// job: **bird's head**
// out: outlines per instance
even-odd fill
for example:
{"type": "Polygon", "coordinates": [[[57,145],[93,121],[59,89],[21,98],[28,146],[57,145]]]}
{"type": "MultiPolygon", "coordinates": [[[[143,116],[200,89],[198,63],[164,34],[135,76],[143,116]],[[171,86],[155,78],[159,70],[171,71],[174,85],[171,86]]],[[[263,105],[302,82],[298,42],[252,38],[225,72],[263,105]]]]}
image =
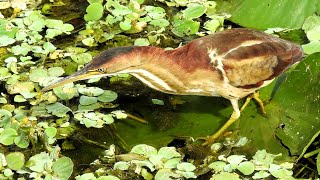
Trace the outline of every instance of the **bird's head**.
{"type": "Polygon", "coordinates": [[[127,47],[120,47],[114,48],[104,51],[93,58],[91,62],[82,69],[71,75],[61,79],[49,85],[42,89],[42,91],[47,91],[59,86],[76,81],[94,78],[114,75],[122,73],[130,73],[130,70],[133,69],[143,63],[144,58],[138,56],[143,56],[143,53],[141,53],[140,47],[129,46],[127,47]]]}

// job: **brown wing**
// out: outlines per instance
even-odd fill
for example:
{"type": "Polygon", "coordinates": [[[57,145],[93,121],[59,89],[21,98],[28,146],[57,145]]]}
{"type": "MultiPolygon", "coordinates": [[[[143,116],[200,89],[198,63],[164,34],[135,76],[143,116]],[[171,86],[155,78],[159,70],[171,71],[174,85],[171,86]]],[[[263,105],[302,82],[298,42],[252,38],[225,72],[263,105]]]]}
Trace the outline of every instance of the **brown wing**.
{"type": "Polygon", "coordinates": [[[204,48],[205,46],[215,54],[211,56],[211,61],[216,69],[223,68],[224,74],[228,79],[231,85],[244,88],[258,87],[262,85],[264,81],[272,79],[279,75],[293,64],[301,59],[303,53],[301,47],[293,43],[259,31],[241,28],[239,29],[233,29],[214,34],[197,40],[198,48],[204,48]],[[218,67],[218,61],[222,61],[223,67],[218,67]]]}
{"type": "Polygon", "coordinates": [[[282,40],[277,41],[269,42],[264,42],[248,46],[243,46],[236,49],[226,54],[223,59],[224,69],[225,73],[229,80],[231,85],[244,88],[258,87],[262,85],[264,81],[273,79],[279,75],[293,64],[301,59],[302,55],[302,51],[300,47],[292,43],[282,40]]]}

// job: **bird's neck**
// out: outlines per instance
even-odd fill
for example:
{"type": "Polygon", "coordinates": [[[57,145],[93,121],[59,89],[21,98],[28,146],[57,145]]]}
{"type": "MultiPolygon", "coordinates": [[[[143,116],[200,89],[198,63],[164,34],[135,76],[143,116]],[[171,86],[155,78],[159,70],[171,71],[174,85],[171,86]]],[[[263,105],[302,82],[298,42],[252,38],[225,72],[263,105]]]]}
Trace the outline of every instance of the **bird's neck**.
{"type": "Polygon", "coordinates": [[[214,80],[206,77],[209,71],[213,71],[212,67],[208,58],[207,52],[196,52],[189,44],[180,48],[166,51],[160,48],[143,46],[144,47],[135,47],[130,56],[131,60],[136,62],[136,65],[128,68],[126,72],[134,76],[150,87],[157,90],[167,93],[176,94],[181,94],[182,91],[186,94],[197,94],[200,89],[196,89],[205,83],[211,86],[210,82],[214,82],[214,80]],[[187,93],[189,90],[185,88],[190,88],[190,92],[191,93],[187,93]],[[207,78],[209,81],[204,82],[207,78]]]}

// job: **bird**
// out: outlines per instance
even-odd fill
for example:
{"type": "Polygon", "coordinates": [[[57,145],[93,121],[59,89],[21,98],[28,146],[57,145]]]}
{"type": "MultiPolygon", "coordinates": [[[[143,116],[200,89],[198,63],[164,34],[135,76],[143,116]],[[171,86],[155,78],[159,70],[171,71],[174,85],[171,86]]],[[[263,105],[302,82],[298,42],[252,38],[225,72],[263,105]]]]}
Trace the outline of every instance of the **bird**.
{"type": "Polygon", "coordinates": [[[251,98],[256,99],[264,113],[263,104],[258,95],[258,90],[268,85],[277,77],[293,65],[301,61],[303,56],[303,51],[300,45],[257,30],[246,28],[234,28],[219,32],[195,39],[184,45],[175,49],[165,50],[159,47],[151,46],[128,46],[111,48],[102,52],[93,58],[86,66],[75,73],[50,84],[42,89],[42,91],[47,91],[59,86],[72,82],[93,78],[117,75],[124,73],[130,74],[138,79],[151,88],[164,93],[178,95],[189,95],[222,97],[230,100],[233,110],[229,120],[216,132],[212,135],[207,137],[203,145],[209,145],[216,141],[228,128],[232,124],[240,117],[241,112],[248,103],[251,98]],[[240,110],[239,106],[239,100],[248,96],[248,98],[240,110]]]}

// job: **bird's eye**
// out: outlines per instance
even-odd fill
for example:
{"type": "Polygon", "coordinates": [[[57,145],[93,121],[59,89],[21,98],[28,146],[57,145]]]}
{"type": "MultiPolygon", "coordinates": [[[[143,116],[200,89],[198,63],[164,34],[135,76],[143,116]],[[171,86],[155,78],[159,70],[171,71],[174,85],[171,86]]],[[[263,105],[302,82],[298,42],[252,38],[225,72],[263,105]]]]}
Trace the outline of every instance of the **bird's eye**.
{"type": "Polygon", "coordinates": [[[104,68],[100,68],[99,67],[98,72],[103,73],[105,73],[106,69],[104,68]]]}

